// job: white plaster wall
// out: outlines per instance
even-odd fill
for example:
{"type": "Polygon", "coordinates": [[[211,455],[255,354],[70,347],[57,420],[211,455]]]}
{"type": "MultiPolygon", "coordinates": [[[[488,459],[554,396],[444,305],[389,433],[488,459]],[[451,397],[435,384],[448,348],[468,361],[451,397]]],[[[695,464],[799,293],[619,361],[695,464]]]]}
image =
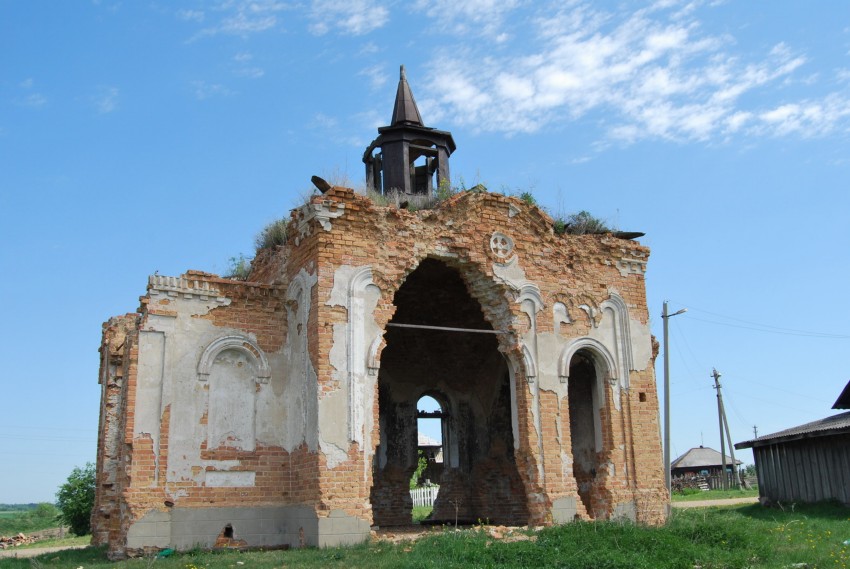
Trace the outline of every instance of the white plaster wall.
{"type": "MultiPolygon", "coordinates": [[[[309,439],[306,434],[316,423],[315,373],[307,355],[306,324],[309,313],[310,290],[317,280],[305,272],[301,277],[303,292],[296,310],[289,318],[303,323],[300,330],[294,322],[289,328],[284,347],[279,353],[267,354],[271,378],[259,380],[255,359],[245,351],[227,349],[218,354],[207,378],[198,375],[199,359],[211,342],[226,336],[243,336],[257,343],[255,337],[237,329],[217,326],[203,317],[216,307],[225,310],[230,300],[219,298],[201,298],[196,295],[151,290],[151,305],[166,310],[168,314],[148,314],[140,339],[135,437],[149,432],[157,443],[162,414],[170,405],[169,453],[166,482],[192,481],[199,484],[243,486],[253,484],[248,474],[226,474],[229,470],[240,466],[240,461],[202,460],[200,454],[203,441],[211,450],[223,443],[250,451],[258,445],[279,446],[290,452],[309,439]],[[312,402],[312,423],[309,418],[311,382],[313,387],[312,402]],[[207,467],[211,467],[219,473],[207,474],[207,467]],[[207,425],[201,422],[207,413],[207,425]]],[[[177,498],[185,492],[176,490],[170,497],[177,498]]],[[[315,434],[312,449],[317,447],[315,434]]]]}
{"type": "Polygon", "coordinates": [[[221,352],[216,358],[209,378],[208,431],[207,448],[212,449],[224,446],[250,451],[255,450],[255,406],[257,378],[257,367],[245,352],[230,349],[221,352]]]}
{"type": "Polygon", "coordinates": [[[358,443],[364,452],[371,453],[372,444],[371,437],[373,422],[372,412],[377,376],[370,373],[368,366],[368,352],[373,343],[383,333],[373,317],[380,295],[380,289],[372,283],[370,266],[355,267],[346,265],[338,267],[334,274],[334,283],[326,306],[343,306],[347,312],[347,322],[334,324],[332,346],[329,355],[338,389],[323,394],[319,402],[319,426],[320,445],[331,469],[347,459],[347,450],[352,442],[358,443]]]}

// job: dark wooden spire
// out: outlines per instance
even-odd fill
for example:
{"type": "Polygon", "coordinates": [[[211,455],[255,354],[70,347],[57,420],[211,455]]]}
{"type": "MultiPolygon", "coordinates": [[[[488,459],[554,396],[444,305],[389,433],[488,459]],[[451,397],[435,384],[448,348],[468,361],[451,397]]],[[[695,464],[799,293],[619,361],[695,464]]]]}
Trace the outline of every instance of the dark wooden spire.
{"type": "Polygon", "coordinates": [[[423,122],[411,90],[406,78],[405,69],[403,65],[400,68],[400,78],[396,95],[391,124],[393,126],[404,124],[411,125],[424,126],[423,122]]]}
{"type": "Polygon", "coordinates": [[[366,167],[366,181],[369,188],[384,194],[397,193],[407,195],[432,195],[435,189],[450,181],[448,158],[456,148],[451,133],[424,126],[423,122],[405,74],[405,69],[402,65],[393,111],[392,121],[390,125],[378,128],[379,135],[364,152],[363,161],[366,167]]]}

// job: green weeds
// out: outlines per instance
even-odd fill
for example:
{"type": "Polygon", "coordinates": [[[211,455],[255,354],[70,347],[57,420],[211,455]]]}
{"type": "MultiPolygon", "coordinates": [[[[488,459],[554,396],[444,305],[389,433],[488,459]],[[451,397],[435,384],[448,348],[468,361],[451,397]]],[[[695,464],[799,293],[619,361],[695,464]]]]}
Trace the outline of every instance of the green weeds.
{"type": "MultiPolygon", "coordinates": [[[[250,567],[254,569],[339,567],[466,568],[551,567],[577,569],[724,569],[808,567],[846,569],[850,558],[850,547],[842,543],[850,538],[850,509],[835,503],[770,509],[756,505],[675,510],[669,523],[664,527],[652,528],[625,522],[582,522],[546,528],[538,532],[520,531],[522,540],[496,539],[486,526],[463,530],[448,529],[415,542],[376,542],[345,548],[259,552],[195,551],[156,560],[156,566],[165,569],[211,569],[219,567],[250,567]]],[[[119,566],[107,561],[102,547],[43,555],[37,560],[42,567],[84,567],[88,569],[104,569],[119,566]]],[[[0,568],[30,568],[29,559],[2,559],[0,568]]],[[[122,561],[121,568],[141,568],[150,566],[148,559],[122,561]]]]}

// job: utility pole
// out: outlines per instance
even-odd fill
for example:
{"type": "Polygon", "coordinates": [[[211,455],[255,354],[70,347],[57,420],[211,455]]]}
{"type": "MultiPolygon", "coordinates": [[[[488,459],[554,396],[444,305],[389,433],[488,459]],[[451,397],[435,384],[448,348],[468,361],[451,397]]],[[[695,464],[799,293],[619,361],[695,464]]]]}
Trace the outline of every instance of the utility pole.
{"type": "Polygon", "coordinates": [[[728,489],[728,478],[726,470],[725,440],[728,440],[732,462],[732,468],[734,475],[734,486],[738,487],[737,467],[730,433],[722,398],[721,385],[719,380],[722,375],[715,369],[713,369],[712,376],[715,382],[715,389],[717,390],[718,412],[718,416],[720,429],[721,449],[722,471],[722,485],[723,489],[728,489]]]}
{"type": "Polygon", "coordinates": [[[717,391],[718,416],[719,424],[720,436],[721,456],[722,466],[721,489],[727,489],[726,478],[725,442],[722,413],[721,392],[719,379],[722,375],[715,369],[713,369],[712,377],[714,378],[715,384],[715,388],[717,391]]]}
{"type": "MultiPolygon", "coordinates": [[[[737,462],[735,458],[734,449],[731,437],[728,423],[728,419],[725,412],[725,405],[723,404],[722,397],[719,397],[722,416],[722,418],[725,429],[726,436],[730,452],[730,456],[732,460],[733,481],[732,484],[734,488],[739,488],[739,479],[737,469],[737,462]]],[[[718,388],[718,394],[721,392],[718,388]]]]}
{"type": "Polygon", "coordinates": [[[754,438],[758,438],[758,433],[757,426],[755,425],[753,426],[754,438]]]}
{"type": "Polygon", "coordinates": [[[670,317],[684,313],[688,309],[682,309],[672,314],[668,314],[668,301],[663,301],[663,309],[662,318],[663,322],[664,378],[664,458],[665,480],[668,496],[668,500],[671,496],[671,481],[670,430],[670,391],[669,358],[668,321],[670,317]]]}

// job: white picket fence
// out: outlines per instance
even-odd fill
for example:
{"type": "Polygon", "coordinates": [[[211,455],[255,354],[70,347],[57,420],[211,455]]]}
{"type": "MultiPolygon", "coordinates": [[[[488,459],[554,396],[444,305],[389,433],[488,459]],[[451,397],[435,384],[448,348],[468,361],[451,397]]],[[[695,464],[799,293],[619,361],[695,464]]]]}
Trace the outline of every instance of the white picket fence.
{"type": "Polygon", "coordinates": [[[432,507],[438,494],[439,486],[435,485],[425,486],[409,490],[414,507],[432,507]]]}

